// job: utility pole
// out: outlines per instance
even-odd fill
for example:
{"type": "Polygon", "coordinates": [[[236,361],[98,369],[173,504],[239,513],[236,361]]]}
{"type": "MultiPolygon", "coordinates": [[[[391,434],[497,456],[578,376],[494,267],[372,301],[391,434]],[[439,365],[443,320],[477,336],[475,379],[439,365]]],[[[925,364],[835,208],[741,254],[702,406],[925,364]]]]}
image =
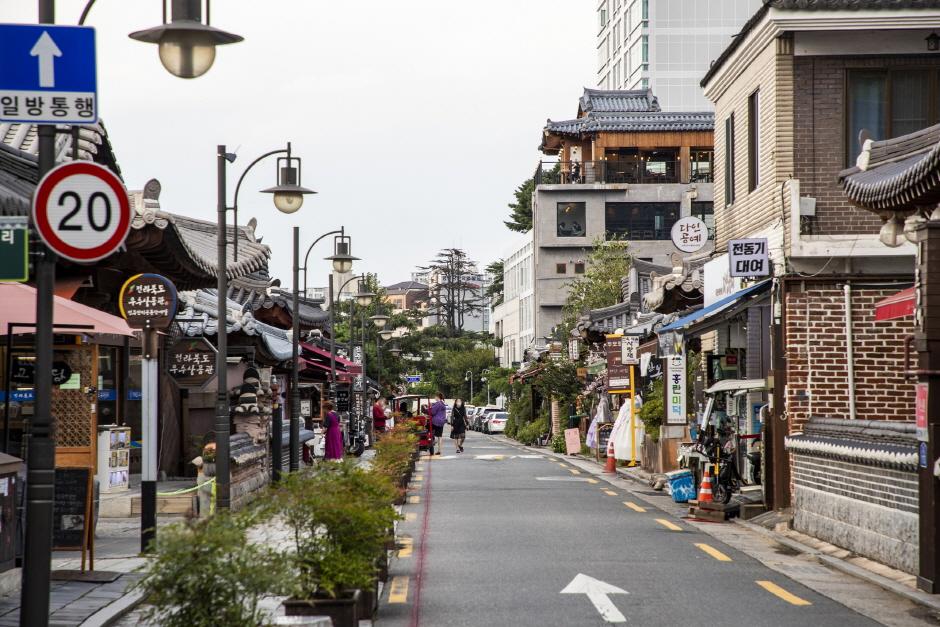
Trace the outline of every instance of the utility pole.
{"type": "MultiPolygon", "coordinates": [[[[217,375],[217,390],[215,428],[216,450],[216,505],[218,509],[229,509],[231,492],[230,475],[230,407],[228,394],[227,369],[227,233],[226,172],[227,154],[225,145],[218,145],[217,150],[217,218],[218,222],[217,241],[217,312],[218,316],[216,369],[217,375]]],[[[233,229],[234,237],[238,236],[237,227],[233,229]]]]}

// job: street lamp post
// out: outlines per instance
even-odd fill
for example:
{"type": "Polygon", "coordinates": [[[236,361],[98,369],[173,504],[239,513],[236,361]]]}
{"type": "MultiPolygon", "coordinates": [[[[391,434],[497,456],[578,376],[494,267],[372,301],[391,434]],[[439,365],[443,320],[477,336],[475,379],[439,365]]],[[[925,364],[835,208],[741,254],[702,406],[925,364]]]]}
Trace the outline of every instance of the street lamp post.
{"type": "MultiPolygon", "coordinates": [[[[299,282],[300,262],[299,247],[300,229],[296,225],[293,229],[293,283],[292,306],[292,347],[290,441],[289,471],[293,472],[299,469],[299,436],[300,424],[299,361],[300,327],[299,298],[300,286],[299,282]]],[[[338,235],[334,240],[334,253],[330,258],[333,263],[333,269],[339,272],[348,272],[356,258],[349,255],[350,241],[342,227],[338,230],[330,231],[320,236],[308,247],[304,260],[304,293],[307,288],[307,268],[310,253],[316,244],[329,235],[338,235]]],[[[330,304],[331,338],[331,389],[335,382],[335,359],[333,347],[332,330],[333,310],[331,289],[330,304]]],[[[330,284],[332,287],[332,273],[330,273],[330,284]]]]}
{"type": "MultiPolygon", "coordinates": [[[[56,257],[48,248],[40,245],[35,266],[37,296],[35,340],[36,344],[35,406],[30,428],[27,463],[26,518],[29,522],[25,530],[24,557],[21,592],[20,624],[29,627],[43,627],[48,626],[54,496],[55,446],[52,438],[53,420],[51,413],[53,344],[53,297],[56,269],[56,257]]],[[[56,125],[40,124],[37,128],[38,147],[37,180],[41,179],[55,167],[56,144],[56,125]]],[[[187,12],[192,27],[198,25],[208,32],[225,33],[227,41],[210,38],[204,40],[203,49],[208,46],[214,58],[214,45],[241,41],[242,37],[201,25],[201,14],[191,10],[200,5],[200,0],[173,0],[174,19],[179,11],[187,12]]],[[[38,0],[38,24],[55,24],[55,0],[38,0]]],[[[88,0],[81,14],[80,25],[84,22],[95,0],[88,0]]],[[[194,51],[180,47],[181,58],[194,51]]],[[[185,36],[177,42],[184,44],[185,36]]],[[[209,69],[210,62],[203,72],[209,69]]]]}
{"type": "MultiPolygon", "coordinates": [[[[235,161],[237,155],[227,152],[225,145],[219,145],[217,151],[217,214],[218,218],[217,241],[217,313],[218,317],[216,366],[217,386],[215,432],[216,446],[216,504],[219,509],[229,509],[231,494],[229,457],[230,415],[227,376],[227,297],[228,286],[227,263],[228,229],[226,225],[227,211],[226,164],[235,161]]],[[[304,195],[316,193],[299,185],[299,169],[300,159],[292,156],[290,142],[285,149],[273,150],[258,157],[244,170],[236,186],[233,205],[234,221],[232,232],[234,255],[237,260],[238,227],[237,222],[238,194],[243,180],[250,170],[263,159],[276,154],[287,154],[284,158],[278,157],[279,174],[278,185],[262,191],[273,194],[274,205],[284,213],[290,214],[298,210],[302,204],[304,195]],[[282,162],[287,164],[280,168],[282,162]]],[[[297,464],[299,432],[295,417],[299,409],[299,391],[294,383],[295,375],[291,389],[291,413],[290,450],[291,470],[295,469],[297,464]]],[[[296,266],[293,273],[294,285],[298,285],[298,274],[296,266]]],[[[295,374],[297,366],[297,357],[295,348],[293,362],[295,374]]],[[[297,235],[295,230],[295,249],[297,244],[297,235]]]]}
{"type": "Polygon", "coordinates": [[[490,405],[490,390],[489,377],[488,377],[490,370],[488,369],[484,369],[481,374],[481,382],[486,383],[487,397],[487,405],[490,405]]]}
{"type": "Polygon", "coordinates": [[[465,374],[465,381],[469,381],[470,385],[470,395],[469,402],[472,403],[473,401],[473,377],[472,373],[469,369],[465,374]]]}

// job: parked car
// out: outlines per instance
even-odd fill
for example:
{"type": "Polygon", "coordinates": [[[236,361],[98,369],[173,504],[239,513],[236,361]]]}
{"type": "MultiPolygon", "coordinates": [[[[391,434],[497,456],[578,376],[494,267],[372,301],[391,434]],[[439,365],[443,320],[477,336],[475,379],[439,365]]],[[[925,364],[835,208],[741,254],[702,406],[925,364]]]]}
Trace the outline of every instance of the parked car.
{"type": "Polygon", "coordinates": [[[485,423],[490,415],[496,412],[502,411],[496,407],[488,406],[483,408],[477,415],[475,419],[475,426],[477,431],[485,432],[485,423]]]}
{"type": "Polygon", "coordinates": [[[475,431],[479,431],[481,427],[479,420],[483,413],[484,407],[475,407],[473,414],[469,416],[469,427],[475,431]]]}
{"type": "Polygon", "coordinates": [[[488,414],[484,423],[484,433],[501,433],[505,431],[506,426],[509,416],[507,412],[498,411],[488,414]]]}

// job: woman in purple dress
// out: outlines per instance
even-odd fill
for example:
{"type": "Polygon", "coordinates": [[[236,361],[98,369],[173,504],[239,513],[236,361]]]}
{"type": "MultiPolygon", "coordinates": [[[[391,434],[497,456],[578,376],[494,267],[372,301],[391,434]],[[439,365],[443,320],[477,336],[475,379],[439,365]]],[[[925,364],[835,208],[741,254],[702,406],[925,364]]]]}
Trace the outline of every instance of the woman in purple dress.
{"type": "Polygon", "coordinates": [[[339,417],[333,409],[333,404],[330,402],[326,402],[323,407],[327,412],[324,424],[326,430],[325,437],[325,450],[324,457],[328,460],[341,460],[343,457],[343,447],[342,436],[339,417]]]}

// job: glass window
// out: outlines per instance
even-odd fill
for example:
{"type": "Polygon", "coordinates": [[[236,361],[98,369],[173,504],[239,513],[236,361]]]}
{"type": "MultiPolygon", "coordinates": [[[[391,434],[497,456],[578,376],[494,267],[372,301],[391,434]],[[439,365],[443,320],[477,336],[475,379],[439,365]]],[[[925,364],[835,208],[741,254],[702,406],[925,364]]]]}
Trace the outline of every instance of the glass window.
{"type": "Polygon", "coordinates": [[[585,272],[585,264],[582,262],[578,262],[574,264],[574,270],[575,274],[584,274],[585,272]]]}
{"type": "Polygon", "coordinates": [[[725,155],[725,159],[723,176],[724,180],[724,202],[726,206],[732,204],[734,200],[735,187],[734,182],[734,164],[735,160],[734,149],[734,114],[732,113],[725,121],[724,145],[725,155]]]}
{"type": "Polygon", "coordinates": [[[713,202],[693,201],[691,204],[691,215],[700,219],[705,223],[708,229],[708,237],[713,240],[715,236],[715,223],[713,202]]]}
{"type": "Polygon", "coordinates": [[[649,64],[649,53],[648,36],[643,34],[642,39],[642,64],[649,64]]]}
{"type": "Polygon", "coordinates": [[[642,0],[642,17],[644,20],[648,20],[649,12],[649,5],[648,0],[642,0]]]}
{"type": "Polygon", "coordinates": [[[748,103],[748,184],[749,192],[755,190],[759,184],[759,91],[755,91],[749,96],[748,103]]]}
{"type": "Polygon", "coordinates": [[[914,132],[929,126],[930,94],[930,82],[924,71],[898,71],[892,73],[891,78],[892,91],[891,106],[891,136],[895,137],[914,132]]]}
{"type": "Polygon", "coordinates": [[[713,177],[712,170],[714,155],[714,150],[709,148],[708,149],[692,148],[690,152],[691,165],[690,178],[690,182],[696,183],[703,182],[713,182],[713,177]]]}
{"type": "Polygon", "coordinates": [[[557,237],[583,237],[586,235],[585,202],[559,202],[557,205],[557,237]]]}
{"type": "Polygon", "coordinates": [[[851,72],[849,82],[849,118],[848,123],[849,163],[854,163],[860,151],[859,142],[859,134],[863,129],[867,130],[872,137],[878,139],[886,137],[887,133],[886,115],[887,101],[887,75],[883,72],[851,72]]]}
{"type": "Polygon", "coordinates": [[[567,270],[567,264],[563,263],[557,263],[556,266],[556,274],[566,274],[567,270]]]}
{"type": "Polygon", "coordinates": [[[668,240],[673,225],[679,217],[679,203],[607,203],[605,213],[605,227],[608,239],[617,238],[627,240],[668,240]]]}

